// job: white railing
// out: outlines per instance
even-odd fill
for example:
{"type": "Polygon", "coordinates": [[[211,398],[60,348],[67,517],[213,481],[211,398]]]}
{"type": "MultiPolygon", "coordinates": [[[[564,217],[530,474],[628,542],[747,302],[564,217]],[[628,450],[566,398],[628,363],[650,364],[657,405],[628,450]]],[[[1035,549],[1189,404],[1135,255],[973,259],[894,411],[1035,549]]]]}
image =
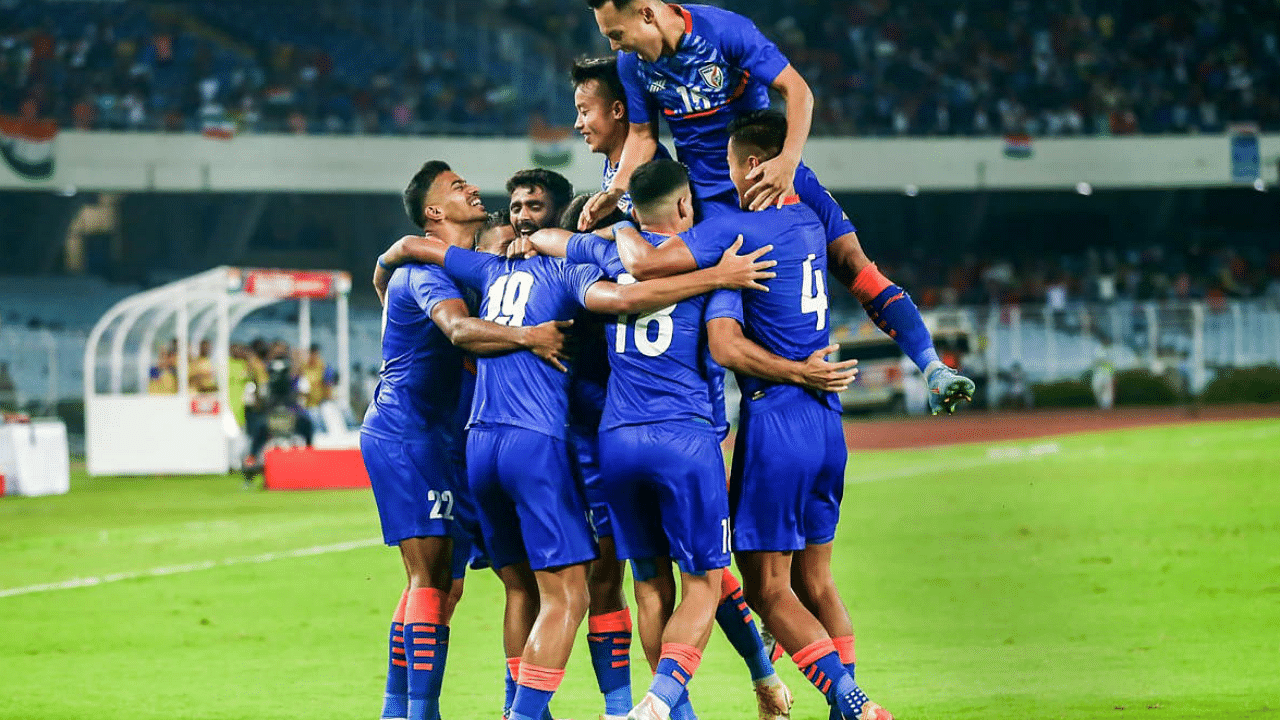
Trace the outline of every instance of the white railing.
{"type": "MultiPolygon", "coordinates": [[[[1280,365],[1280,306],[1262,301],[1198,302],[1146,302],[1124,301],[1107,304],[1073,304],[1057,310],[1036,304],[926,311],[935,329],[959,328],[970,336],[966,367],[979,367],[994,379],[1019,364],[1033,383],[1080,378],[1100,361],[1119,369],[1144,368],[1181,377],[1188,389],[1198,393],[1220,368],[1280,365]]],[[[15,325],[0,325],[0,363],[8,363],[19,406],[37,405],[40,412],[52,412],[58,401],[81,399],[83,392],[82,358],[87,334],[80,330],[33,329],[15,325]]],[[[352,361],[366,369],[380,362],[379,326],[371,315],[351,318],[352,361]]],[[[248,321],[236,339],[243,341],[254,335],[290,338],[287,322],[248,321]]],[[[333,347],[335,339],[327,329],[318,329],[312,338],[326,347],[333,347]]]]}

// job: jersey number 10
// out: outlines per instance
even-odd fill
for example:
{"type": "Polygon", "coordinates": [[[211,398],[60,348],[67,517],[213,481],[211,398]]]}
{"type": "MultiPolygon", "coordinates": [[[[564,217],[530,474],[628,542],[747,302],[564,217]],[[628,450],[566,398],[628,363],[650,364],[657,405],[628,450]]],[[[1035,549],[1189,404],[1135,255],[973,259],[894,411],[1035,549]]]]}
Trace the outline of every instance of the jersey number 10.
{"type": "MultiPolygon", "coordinates": [[[[646,357],[657,357],[669,349],[673,338],[674,322],[671,316],[677,306],[673,304],[652,312],[636,316],[634,323],[634,340],[637,350],[646,357]],[[656,325],[656,338],[650,340],[650,327],[656,325]]],[[[615,353],[624,354],[627,346],[628,316],[618,315],[616,326],[615,353]]],[[[624,273],[617,278],[617,284],[631,284],[637,282],[632,275],[624,273]]]]}

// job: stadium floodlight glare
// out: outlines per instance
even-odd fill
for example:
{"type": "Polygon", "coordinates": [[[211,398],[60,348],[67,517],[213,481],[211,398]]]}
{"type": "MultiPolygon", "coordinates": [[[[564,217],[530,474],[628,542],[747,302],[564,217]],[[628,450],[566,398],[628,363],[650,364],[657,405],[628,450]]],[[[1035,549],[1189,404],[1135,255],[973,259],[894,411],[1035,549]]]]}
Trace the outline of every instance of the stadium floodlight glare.
{"type": "Polygon", "coordinates": [[[66,197],[73,197],[78,193],[78,188],[74,185],[68,185],[58,189],[56,192],[59,196],[66,197]]]}
{"type": "Polygon", "coordinates": [[[1260,177],[1254,180],[1253,187],[1257,192],[1266,192],[1266,184],[1264,180],[1260,177]]]}
{"type": "Polygon", "coordinates": [[[1077,193],[1083,196],[1089,196],[1092,194],[1093,190],[1090,184],[1086,182],[1078,182],[1075,188],[1077,193]]]}
{"type": "Polygon", "coordinates": [[[907,184],[904,189],[904,194],[909,197],[916,197],[919,192],[919,187],[913,184],[907,184]]]}

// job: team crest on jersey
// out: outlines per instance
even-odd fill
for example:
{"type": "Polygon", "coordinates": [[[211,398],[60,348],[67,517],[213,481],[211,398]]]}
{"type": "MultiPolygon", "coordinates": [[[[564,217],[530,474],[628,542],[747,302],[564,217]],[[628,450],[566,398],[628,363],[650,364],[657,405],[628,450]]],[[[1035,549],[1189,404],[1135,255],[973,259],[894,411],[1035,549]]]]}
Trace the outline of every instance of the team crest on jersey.
{"type": "Polygon", "coordinates": [[[708,64],[699,69],[699,73],[705,82],[714,90],[719,90],[723,88],[725,83],[725,76],[724,72],[720,66],[713,64],[708,64]]]}

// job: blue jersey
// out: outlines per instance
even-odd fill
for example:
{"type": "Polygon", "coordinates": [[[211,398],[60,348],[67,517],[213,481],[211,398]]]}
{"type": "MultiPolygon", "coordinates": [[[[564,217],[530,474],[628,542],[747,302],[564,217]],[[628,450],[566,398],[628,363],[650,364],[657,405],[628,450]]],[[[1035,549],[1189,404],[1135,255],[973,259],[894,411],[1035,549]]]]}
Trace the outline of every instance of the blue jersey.
{"type": "MultiPolygon", "coordinates": [[[[584,305],[587,289],[602,277],[599,269],[588,265],[568,265],[563,260],[539,256],[529,259],[512,259],[451,247],[445,255],[445,268],[449,274],[481,292],[480,316],[485,320],[508,326],[533,326],[544,322],[574,319],[584,305]]],[[[526,350],[497,356],[478,358],[475,393],[468,427],[499,425],[517,426],[563,440],[568,419],[567,376],[526,350]]]]}
{"type": "MultiPolygon", "coordinates": [[[[649,313],[608,318],[605,331],[611,370],[601,429],[609,430],[624,426],[680,420],[700,420],[719,428],[723,423],[723,368],[711,361],[705,333],[705,312],[710,295],[700,295],[649,313]],[[722,412],[716,413],[717,402],[722,412]]],[[[596,240],[593,236],[574,236],[587,242],[571,240],[567,255],[571,261],[590,262],[621,283],[635,282],[622,265],[615,244],[596,240]]],[[[656,247],[669,238],[660,234],[642,231],[642,237],[656,247]]]]}
{"type": "Polygon", "coordinates": [[[663,55],[650,64],[633,53],[618,52],[618,71],[625,89],[630,123],[645,123],[657,120],[649,112],[649,101],[653,99],[668,122],[679,160],[687,166],[696,197],[705,197],[733,191],[727,164],[728,123],[735,117],[769,107],[768,87],[790,63],[777,46],[763,35],[749,19],[729,11],[702,5],[670,5],[666,11],[682,13],[686,28],[673,55],[663,55]]]}
{"type": "MultiPolygon", "coordinates": [[[[601,187],[602,190],[607,190],[612,183],[618,171],[618,164],[612,163],[606,156],[604,164],[601,187]]],[[[633,204],[628,191],[619,200],[618,205],[619,209],[629,216],[633,213],[633,204]]],[[[652,159],[670,159],[670,153],[663,144],[659,143],[652,159]]]]}
{"type": "Polygon", "coordinates": [[[382,365],[378,384],[364,420],[363,432],[384,439],[418,439],[429,431],[443,431],[453,435],[451,422],[458,404],[463,359],[461,351],[457,349],[431,319],[431,312],[438,303],[450,299],[463,299],[463,294],[454,282],[442,269],[432,266],[409,265],[396,269],[389,282],[383,316],[382,341],[382,365]]]}
{"type": "MultiPolygon", "coordinates": [[[[792,195],[783,207],[721,216],[697,225],[681,235],[701,268],[713,265],[740,233],[743,237],[742,254],[770,244],[775,247],[767,257],[779,263],[772,269],[778,276],[765,282],[770,292],[717,291],[712,297],[708,318],[731,316],[744,326],[744,335],[774,354],[792,360],[802,361],[815,351],[830,345],[829,317],[827,292],[826,232],[821,222],[811,209],[792,195]]],[[[739,383],[744,399],[759,397],[776,385],[761,379],[739,375],[739,383]]],[[[837,412],[841,408],[836,393],[817,394],[820,401],[837,412]]]]}

